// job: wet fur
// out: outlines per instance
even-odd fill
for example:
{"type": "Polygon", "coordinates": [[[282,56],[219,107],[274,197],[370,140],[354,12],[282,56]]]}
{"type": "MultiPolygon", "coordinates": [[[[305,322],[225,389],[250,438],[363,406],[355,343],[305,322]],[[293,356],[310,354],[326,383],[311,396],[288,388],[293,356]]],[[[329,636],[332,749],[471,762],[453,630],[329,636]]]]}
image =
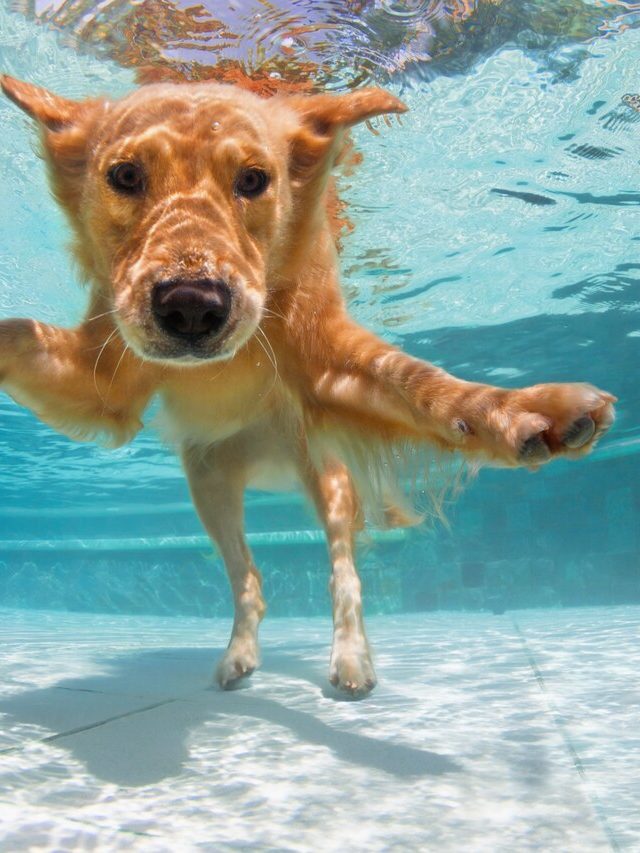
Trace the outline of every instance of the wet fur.
{"type": "Polygon", "coordinates": [[[166,434],[178,445],[197,510],[225,560],[237,609],[231,640],[216,675],[225,688],[253,671],[259,662],[257,629],[264,612],[260,576],[244,539],[242,501],[245,488],[301,485],[313,499],[327,532],[332,570],[334,637],[329,679],[352,696],[366,693],[376,683],[362,617],[360,585],[353,558],[354,536],[367,512],[382,524],[412,524],[417,518],[398,496],[397,477],[416,472],[418,458],[456,450],[462,459],[536,467],[557,455],[579,456],[587,452],[613,421],[612,396],[587,385],[542,385],[512,391],[460,380],[434,366],[408,356],[356,324],[347,313],[340,290],[332,216],[331,170],[343,151],[345,132],[354,124],[380,114],[404,112],[405,106],[390,94],[374,88],[340,96],[321,95],[263,98],[236,88],[212,83],[147,85],[121,101],[98,99],[73,103],[32,85],[3,77],[3,91],[38,122],[51,186],[74,231],[73,251],[90,290],[87,317],[77,329],[59,329],[27,319],[0,322],[0,381],[4,390],[54,428],[77,440],[101,438],[114,446],[129,441],[141,427],[144,411],[153,395],[161,397],[166,434]],[[224,333],[195,356],[158,329],[150,308],[150,294],[157,280],[178,275],[224,278],[233,290],[233,312],[224,333]],[[104,178],[110,165],[121,159],[142,161],[147,179],[143,198],[120,198],[104,178]],[[269,171],[272,183],[263,198],[238,200],[230,190],[239,167],[257,161],[269,171]]]}

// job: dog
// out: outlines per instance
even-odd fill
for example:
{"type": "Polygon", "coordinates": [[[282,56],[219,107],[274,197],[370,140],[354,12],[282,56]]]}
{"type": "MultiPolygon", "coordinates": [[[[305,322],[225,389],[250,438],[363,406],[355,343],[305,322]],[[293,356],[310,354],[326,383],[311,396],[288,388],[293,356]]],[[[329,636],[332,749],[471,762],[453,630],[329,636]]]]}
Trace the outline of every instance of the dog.
{"type": "Polygon", "coordinates": [[[230,642],[215,671],[219,686],[229,689],[259,665],[258,628],[265,611],[261,581],[243,532],[244,488],[299,484],[310,497],[325,528],[330,557],[334,631],[328,679],[336,688],[352,696],[366,695],[377,683],[362,616],[361,587],[354,563],[354,538],[369,506],[390,524],[409,523],[395,490],[394,471],[423,446],[497,464],[535,468],[558,456],[579,457],[589,452],[613,422],[615,397],[588,384],[542,384],[520,389],[505,389],[462,380],[385,342],[350,319],[341,294],[334,235],[327,210],[333,167],[342,154],[349,128],[377,116],[405,112],[404,103],[382,89],[368,88],[347,93],[262,97],[240,88],[216,83],[152,83],[117,101],[104,98],[73,101],[5,75],[0,81],[5,94],[37,122],[53,194],[65,212],[74,234],[73,252],[91,293],[86,318],[77,328],[65,329],[22,318],[0,322],[0,387],[50,426],[74,439],[127,443],[142,427],[142,415],[152,397],[160,396],[166,428],[178,446],[197,513],[225,561],[236,612],[230,642]]]}

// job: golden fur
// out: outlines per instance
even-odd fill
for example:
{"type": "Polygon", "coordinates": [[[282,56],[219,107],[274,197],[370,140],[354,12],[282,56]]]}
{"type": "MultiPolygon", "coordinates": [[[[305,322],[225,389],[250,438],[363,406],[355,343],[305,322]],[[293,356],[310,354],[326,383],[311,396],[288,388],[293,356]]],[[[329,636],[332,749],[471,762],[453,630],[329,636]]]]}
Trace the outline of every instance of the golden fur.
{"type": "MultiPolygon", "coordinates": [[[[360,586],[353,559],[353,532],[362,525],[363,502],[374,503],[390,524],[409,521],[394,497],[394,468],[413,449],[456,450],[468,458],[535,467],[558,455],[583,456],[613,421],[613,397],[586,384],[541,385],[514,391],[458,380],[437,367],[408,356],[356,324],[346,312],[339,285],[335,245],[328,208],[330,175],[350,126],[380,114],[405,112],[404,104],[386,92],[371,88],[343,95],[277,96],[268,99],[232,86],[209,83],[147,85],[121,100],[68,101],[36,86],[3,77],[3,91],[38,122],[53,191],[74,229],[74,253],[91,290],[86,320],[76,329],[59,329],[27,319],[0,322],[0,381],[5,390],[51,426],[78,440],[101,436],[115,446],[133,438],[152,395],[161,397],[167,430],[179,446],[197,511],[226,562],[237,612],[231,640],[216,674],[223,687],[252,672],[258,663],[257,626],[264,613],[260,577],[244,539],[242,501],[245,487],[301,484],[312,497],[327,532],[331,561],[335,627],[329,679],[342,690],[359,695],[373,688],[375,677],[362,620],[360,586]],[[211,300],[214,290],[221,319],[205,333],[186,326],[187,299],[211,300]],[[179,302],[177,310],[161,319],[156,300],[166,293],[179,302]],[[124,178],[113,178],[118,165],[124,164],[124,178]]],[[[198,306],[193,322],[214,323],[198,306]]]]}

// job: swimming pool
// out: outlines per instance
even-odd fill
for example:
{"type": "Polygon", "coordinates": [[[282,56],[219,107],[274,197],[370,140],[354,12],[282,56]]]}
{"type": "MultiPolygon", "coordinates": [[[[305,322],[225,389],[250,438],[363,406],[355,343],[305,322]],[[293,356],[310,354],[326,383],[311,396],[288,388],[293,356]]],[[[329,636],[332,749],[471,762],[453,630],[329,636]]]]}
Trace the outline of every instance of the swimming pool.
{"type": "MultiPolygon", "coordinates": [[[[447,512],[452,526],[411,533],[363,553],[369,611],[385,612],[418,609],[543,606],[636,602],[640,594],[636,524],[640,394],[635,374],[640,336],[638,317],[638,138],[640,114],[621,99],[636,90],[637,17],[628,3],[610,11],[618,26],[600,24],[584,42],[523,51],[501,21],[481,56],[461,39],[458,74],[423,61],[419,73],[376,66],[364,47],[363,66],[401,94],[412,111],[398,124],[354,132],[365,163],[340,185],[354,230],[343,237],[343,281],[353,316],[390,340],[464,378],[508,385],[580,379],[611,389],[621,398],[617,426],[589,460],[576,465],[560,462],[536,474],[485,470],[447,512]]],[[[61,439],[3,395],[1,428],[0,588],[5,605],[122,612],[212,614],[229,612],[225,581],[196,520],[177,461],[159,442],[151,427],[130,444],[114,452],[61,439]]],[[[80,317],[84,300],[65,252],[66,228],[48,195],[27,122],[3,101],[2,165],[6,198],[2,207],[1,315],[26,316],[67,324],[80,317]]],[[[69,96],[104,90],[118,95],[133,85],[132,71],[104,58],[110,42],[83,41],[78,10],[49,24],[44,6],[35,17],[3,10],[3,67],[10,73],[54,86],[69,96]]],[[[313,519],[295,496],[250,496],[248,526],[263,567],[273,612],[291,614],[325,612],[327,600],[323,546],[313,519]]],[[[312,33],[329,63],[341,55],[316,9],[312,33]]],[[[291,12],[271,22],[272,41],[296,30],[291,12]]],[[[402,20],[400,4],[387,11],[388,27],[402,20]]],[[[415,26],[418,9],[402,26],[415,26]]]]}
{"type": "MultiPolygon", "coordinates": [[[[195,74],[216,64],[233,74],[238,67],[258,69],[265,83],[288,76],[304,88],[344,89],[377,81],[401,96],[411,111],[398,122],[375,121],[352,134],[365,162],[339,183],[351,226],[342,235],[343,286],[354,317],[387,339],[465,379],[514,387],[544,381],[586,380],[619,395],[618,421],[592,456],[578,463],[556,462],[538,473],[483,469],[446,510],[450,524],[370,536],[359,555],[367,613],[384,616],[379,632],[400,655],[402,624],[411,624],[427,644],[433,640],[430,618],[462,645],[459,610],[491,636],[490,616],[508,613],[516,625],[499,642],[518,643],[519,610],[538,608],[542,622],[531,630],[554,635],[558,608],[617,605],[627,614],[640,602],[640,477],[640,388],[637,371],[640,343],[640,113],[627,96],[639,92],[640,4],[617,2],[377,2],[208,5],[198,11],[184,4],[1,3],[0,7],[1,70],[76,98],[99,91],[119,95],[135,86],[134,70],[141,65],[168,64],[195,74]]],[[[2,395],[0,402],[0,606],[9,624],[35,627],[56,610],[67,642],[86,625],[72,613],[101,614],[100,636],[108,637],[109,616],[123,618],[132,636],[147,623],[152,648],[181,624],[163,617],[230,617],[230,599],[223,570],[195,516],[177,460],[161,443],[151,423],[131,444],[114,451],[69,442],[2,395]]],[[[0,164],[5,198],[0,213],[0,316],[31,316],[68,326],[82,315],[84,296],[65,252],[66,226],[47,193],[43,168],[35,155],[31,127],[5,99],[0,102],[0,164]]],[[[270,615],[288,620],[272,630],[286,657],[285,623],[300,642],[304,632],[295,619],[329,614],[326,551],[313,514],[297,495],[255,493],[248,497],[247,527],[264,580],[270,615]]],[[[561,834],[539,835],[538,849],[580,849],[561,834]]],[[[285,837],[274,832],[264,849],[281,848],[285,837]]],[[[67,660],[57,680],[72,679],[74,665],[67,660]]],[[[378,826],[368,849],[385,849],[378,826]]],[[[308,734],[303,719],[293,716],[290,728],[308,734]]],[[[389,660],[388,681],[403,691],[389,660]]],[[[411,723],[397,709],[401,736],[411,723]]],[[[271,684],[279,671],[277,659],[266,677],[271,684]]],[[[259,701],[253,715],[271,718],[259,701]]],[[[309,742],[327,746],[318,729],[309,742]]],[[[618,840],[607,830],[604,844],[625,844],[618,840]]],[[[213,621],[214,645],[224,622],[213,621]]],[[[380,718],[376,736],[384,737],[384,709],[380,718]]],[[[24,716],[27,725],[55,725],[24,716]]],[[[89,680],[77,689],[99,690],[89,680]]],[[[607,811],[594,796],[596,814],[607,811]]],[[[414,843],[399,833],[394,843],[414,843]]],[[[36,674],[29,685],[45,688],[36,674]]],[[[586,849],[600,849],[594,835],[586,849]]],[[[419,844],[437,842],[426,833],[419,844]]]]}

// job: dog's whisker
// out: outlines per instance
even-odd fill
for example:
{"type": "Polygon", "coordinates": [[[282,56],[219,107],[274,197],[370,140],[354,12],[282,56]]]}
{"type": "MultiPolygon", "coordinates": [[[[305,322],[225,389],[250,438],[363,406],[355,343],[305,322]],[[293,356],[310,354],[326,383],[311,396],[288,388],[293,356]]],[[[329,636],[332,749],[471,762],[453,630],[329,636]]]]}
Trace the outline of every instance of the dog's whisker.
{"type": "Polygon", "coordinates": [[[106,394],[106,398],[104,402],[103,413],[105,408],[107,405],[107,401],[113,385],[116,375],[121,364],[126,354],[129,349],[129,345],[125,343],[125,345],[118,361],[113,372],[106,394]]]}
{"type": "Polygon", "coordinates": [[[274,369],[274,377],[272,383],[267,392],[267,395],[271,393],[279,378],[279,373],[276,356],[270,341],[262,328],[258,325],[257,329],[268,346],[270,351],[269,352],[258,336],[256,339],[261,346],[274,369]]]}
{"type": "Polygon", "coordinates": [[[209,382],[213,382],[219,378],[225,371],[231,363],[235,354],[234,352],[228,359],[224,361],[223,365],[219,371],[208,379],[209,382]]]}
{"type": "Polygon", "coordinates": [[[99,352],[93,367],[93,382],[95,390],[103,404],[106,406],[106,402],[98,386],[97,377],[97,370],[100,359],[106,348],[119,329],[114,328],[102,345],[99,352]]]}
{"type": "Polygon", "coordinates": [[[97,320],[106,316],[115,314],[117,309],[113,308],[109,310],[101,313],[100,313],[88,318],[85,318],[84,323],[89,323],[97,320]]]}
{"type": "Polygon", "coordinates": [[[287,318],[281,313],[275,311],[275,310],[265,307],[262,312],[268,317],[275,317],[287,322],[287,318]]]}

